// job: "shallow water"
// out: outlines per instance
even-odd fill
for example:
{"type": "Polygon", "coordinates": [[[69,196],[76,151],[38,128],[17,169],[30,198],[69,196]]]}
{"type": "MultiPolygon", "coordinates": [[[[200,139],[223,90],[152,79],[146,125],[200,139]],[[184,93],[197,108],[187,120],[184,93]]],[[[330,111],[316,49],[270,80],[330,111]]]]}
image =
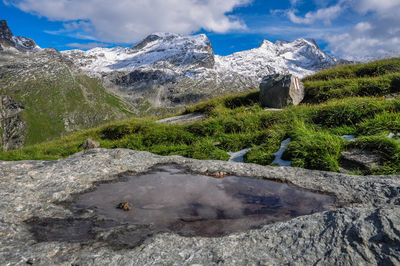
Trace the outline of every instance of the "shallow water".
{"type": "Polygon", "coordinates": [[[225,235],[230,233],[243,231],[270,223],[287,220],[300,216],[331,209],[334,203],[334,197],[310,192],[281,183],[242,177],[231,176],[219,179],[197,174],[192,174],[188,170],[175,165],[166,165],[153,168],[151,172],[137,176],[127,174],[127,181],[100,185],[94,191],[81,195],[74,206],[75,209],[94,209],[99,216],[116,222],[137,225],[150,225],[157,231],[171,231],[188,236],[205,236],[209,237],[225,235]],[[131,211],[125,212],[115,207],[121,202],[128,202],[132,207],[131,211]]]}

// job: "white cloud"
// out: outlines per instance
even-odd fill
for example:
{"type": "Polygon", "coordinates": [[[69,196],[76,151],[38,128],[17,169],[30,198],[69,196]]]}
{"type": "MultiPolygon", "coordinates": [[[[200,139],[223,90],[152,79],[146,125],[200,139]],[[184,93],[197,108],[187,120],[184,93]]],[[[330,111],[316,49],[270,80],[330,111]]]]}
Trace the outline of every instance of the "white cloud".
{"type": "Polygon", "coordinates": [[[75,48],[83,50],[90,49],[98,47],[111,47],[112,45],[113,44],[108,44],[96,42],[92,42],[90,43],[70,43],[65,45],[68,47],[75,48]]]}
{"type": "Polygon", "coordinates": [[[126,43],[136,42],[152,32],[170,32],[188,34],[203,29],[219,33],[237,29],[245,29],[246,25],[237,18],[228,15],[235,7],[250,4],[253,0],[226,0],[222,1],[210,0],[116,0],[112,1],[106,0],[3,0],[5,4],[12,5],[24,11],[45,17],[51,20],[68,22],[63,30],[70,32],[82,32],[86,35],[92,35],[102,41],[126,43]]]}
{"type": "Polygon", "coordinates": [[[370,23],[366,22],[361,22],[359,23],[353,28],[357,31],[361,32],[365,32],[372,29],[372,25],[370,23]]]}
{"type": "Polygon", "coordinates": [[[331,28],[339,28],[344,17],[347,22],[352,20],[354,24],[343,27],[344,31],[340,33],[334,32],[326,27],[322,34],[314,34],[315,37],[324,40],[328,43],[327,49],[337,56],[351,60],[357,60],[361,61],[392,56],[400,56],[400,0],[338,0],[335,4],[310,11],[303,16],[296,15],[298,12],[292,4],[292,9],[286,10],[286,14],[292,23],[309,25],[313,28],[321,28],[320,21],[327,25],[335,24],[331,28]]]}
{"type": "Polygon", "coordinates": [[[359,22],[348,32],[341,34],[329,36],[326,38],[329,44],[328,47],[332,52],[347,59],[363,61],[393,56],[400,56],[400,0],[349,0],[350,3],[349,8],[359,14],[364,21],[359,22]]]}
{"type": "Polygon", "coordinates": [[[325,25],[330,25],[332,20],[333,20],[339,17],[343,10],[341,4],[338,4],[333,6],[325,8],[318,9],[318,10],[314,12],[310,12],[306,13],[304,17],[297,16],[295,13],[299,11],[297,10],[288,10],[287,14],[289,18],[293,23],[300,24],[312,24],[315,22],[319,21],[323,21],[325,25]]]}
{"type": "Polygon", "coordinates": [[[397,11],[396,13],[398,14],[398,10],[400,6],[400,0],[357,0],[353,7],[360,13],[375,12],[382,15],[382,14],[386,14],[386,15],[390,14],[395,15],[393,11],[397,11]]]}

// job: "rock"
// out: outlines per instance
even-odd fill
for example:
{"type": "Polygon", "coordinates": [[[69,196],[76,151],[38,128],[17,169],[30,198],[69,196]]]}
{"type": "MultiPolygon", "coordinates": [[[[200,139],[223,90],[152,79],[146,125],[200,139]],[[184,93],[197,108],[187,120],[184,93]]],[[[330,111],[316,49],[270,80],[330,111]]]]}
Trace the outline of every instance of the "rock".
{"type": "Polygon", "coordinates": [[[284,107],[288,105],[298,105],[303,99],[305,94],[304,89],[304,85],[298,78],[293,75],[286,75],[277,74],[273,75],[269,75],[264,77],[260,85],[260,103],[263,107],[276,108],[280,108],[284,107]]]}
{"type": "Polygon", "coordinates": [[[4,151],[20,148],[20,147],[24,146],[26,134],[26,128],[27,126],[25,122],[21,120],[20,113],[24,110],[24,106],[16,101],[12,98],[8,96],[0,95],[0,150],[2,147],[4,151]]]}
{"type": "Polygon", "coordinates": [[[13,35],[7,24],[8,23],[4,20],[0,20],[0,40],[5,39],[9,40],[11,39],[13,35]]]}
{"type": "Polygon", "coordinates": [[[132,209],[129,203],[127,202],[122,202],[118,204],[117,208],[122,210],[125,211],[130,211],[132,209]]]}
{"type": "Polygon", "coordinates": [[[100,147],[100,143],[92,140],[91,139],[88,139],[82,144],[82,148],[86,150],[99,148],[100,147]]]}
{"type": "Polygon", "coordinates": [[[188,114],[179,116],[172,117],[156,121],[157,123],[164,124],[187,124],[203,120],[205,119],[205,115],[201,113],[192,113],[188,114]]]}
{"type": "Polygon", "coordinates": [[[14,36],[8,26],[6,21],[4,20],[0,20],[0,51],[4,50],[4,48],[14,48],[19,51],[24,52],[31,52],[39,50],[39,48],[36,43],[32,40],[28,38],[19,36],[14,36]]]}
{"type": "Polygon", "coordinates": [[[342,156],[341,161],[341,167],[345,169],[350,171],[357,170],[365,171],[366,170],[377,168],[380,166],[381,158],[381,157],[372,152],[358,149],[351,149],[353,150],[346,151],[341,153],[342,156]]]}
{"type": "Polygon", "coordinates": [[[203,161],[174,156],[165,157],[143,152],[121,149],[97,149],[82,152],[58,161],[40,161],[0,162],[0,265],[18,265],[30,259],[37,265],[151,265],[155,264],[170,265],[269,265],[400,265],[400,176],[357,176],[287,167],[275,167],[219,161],[203,161]],[[138,174],[146,172],[156,164],[176,164],[201,174],[223,172],[238,176],[274,180],[317,192],[327,193],[336,197],[338,209],[303,216],[288,221],[271,224],[245,232],[214,238],[188,237],[166,232],[158,234],[149,229],[152,225],[122,225],[108,220],[92,211],[76,213],[63,203],[73,202],[77,194],[94,189],[99,183],[120,180],[121,174],[130,171],[138,174]],[[65,229],[65,239],[74,230],[74,236],[86,231],[82,238],[73,238],[69,241],[45,237],[50,223],[65,229]],[[142,239],[143,232],[150,232],[142,239]]]}
{"type": "Polygon", "coordinates": [[[218,178],[223,178],[229,175],[228,174],[228,173],[220,171],[220,172],[211,173],[207,173],[206,175],[211,177],[218,178]]]}

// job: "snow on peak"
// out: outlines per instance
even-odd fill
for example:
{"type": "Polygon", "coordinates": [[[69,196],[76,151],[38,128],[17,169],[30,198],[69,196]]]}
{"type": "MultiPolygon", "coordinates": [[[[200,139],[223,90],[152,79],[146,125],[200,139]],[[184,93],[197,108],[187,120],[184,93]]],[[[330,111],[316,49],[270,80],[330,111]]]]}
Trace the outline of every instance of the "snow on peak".
{"type": "Polygon", "coordinates": [[[220,73],[227,72],[232,72],[255,79],[259,79],[268,74],[283,73],[290,73],[302,77],[312,74],[321,69],[338,63],[337,59],[324,53],[318,46],[314,40],[300,38],[291,42],[285,41],[277,41],[273,43],[265,39],[258,48],[253,49],[236,53],[226,56],[217,56],[216,63],[220,73]]]}
{"type": "Polygon", "coordinates": [[[80,50],[66,51],[63,53],[78,61],[79,65],[88,72],[108,72],[118,70],[132,70],[138,68],[156,68],[162,65],[165,67],[172,67],[180,69],[194,66],[212,68],[214,64],[214,56],[211,44],[206,35],[202,34],[193,36],[186,36],[170,33],[155,33],[148,36],[143,40],[134,46],[129,48],[95,48],[85,52],[80,50]]]}
{"type": "Polygon", "coordinates": [[[271,42],[265,39],[259,47],[246,51],[239,52],[226,56],[214,55],[210,41],[205,34],[190,36],[159,32],[148,36],[134,46],[127,48],[118,47],[110,48],[95,48],[88,51],[73,50],[62,52],[78,64],[86,73],[96,75],[103,72],[124,71],[153,71],[158,70],[170,73],[174,73],[180,77],[201,78],[207,77],[211,79],[216,78],[217,83],[232,79],[239,76],[247,80],[251,80],[251,86],[255,86],[265,75],[290,73],[300,77],[312,74],[323,68],[335,65],[339,62],[335,57],[330,56],[322,51],[314,40],[300,38],[291,42],[281,41],[271,42]]]}
{"type": "Polygon", "coordinates": [[[33,52],[41,49],[40,48],[33,40],[32,40],[28,38],[19,36],[14,36],[8,26],[6,21],[4,20],[0,20],[0,51],[3,50],[10,50],[24,52],[33,52]]]}

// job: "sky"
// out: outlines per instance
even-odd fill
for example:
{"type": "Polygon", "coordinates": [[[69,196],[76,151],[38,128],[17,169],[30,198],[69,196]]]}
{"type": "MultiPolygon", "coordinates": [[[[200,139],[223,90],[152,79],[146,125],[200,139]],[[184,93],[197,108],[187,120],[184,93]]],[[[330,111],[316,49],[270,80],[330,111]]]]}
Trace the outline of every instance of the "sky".
{"type": "Polygon", "coordinates": [[[321,48],[330,54],[349,60],[363,61],[393,56],[400,56],[400,0],[223,0],[15,0],[0,0],[0,19],[5,19],[15,35],[31,38],[41,47],[52,47],[59,50],[76,49],[88,49],[99,46],[108,47],[119,45],[126,47],[135,44],[153,32],[171,32],[186,35],[204,33],[209,37],[216,54],[225,55],[240,51],[258,47],[264,39],[272,41],[281,40],[291,41],[297,38],[314,38],[321,48]]]}

